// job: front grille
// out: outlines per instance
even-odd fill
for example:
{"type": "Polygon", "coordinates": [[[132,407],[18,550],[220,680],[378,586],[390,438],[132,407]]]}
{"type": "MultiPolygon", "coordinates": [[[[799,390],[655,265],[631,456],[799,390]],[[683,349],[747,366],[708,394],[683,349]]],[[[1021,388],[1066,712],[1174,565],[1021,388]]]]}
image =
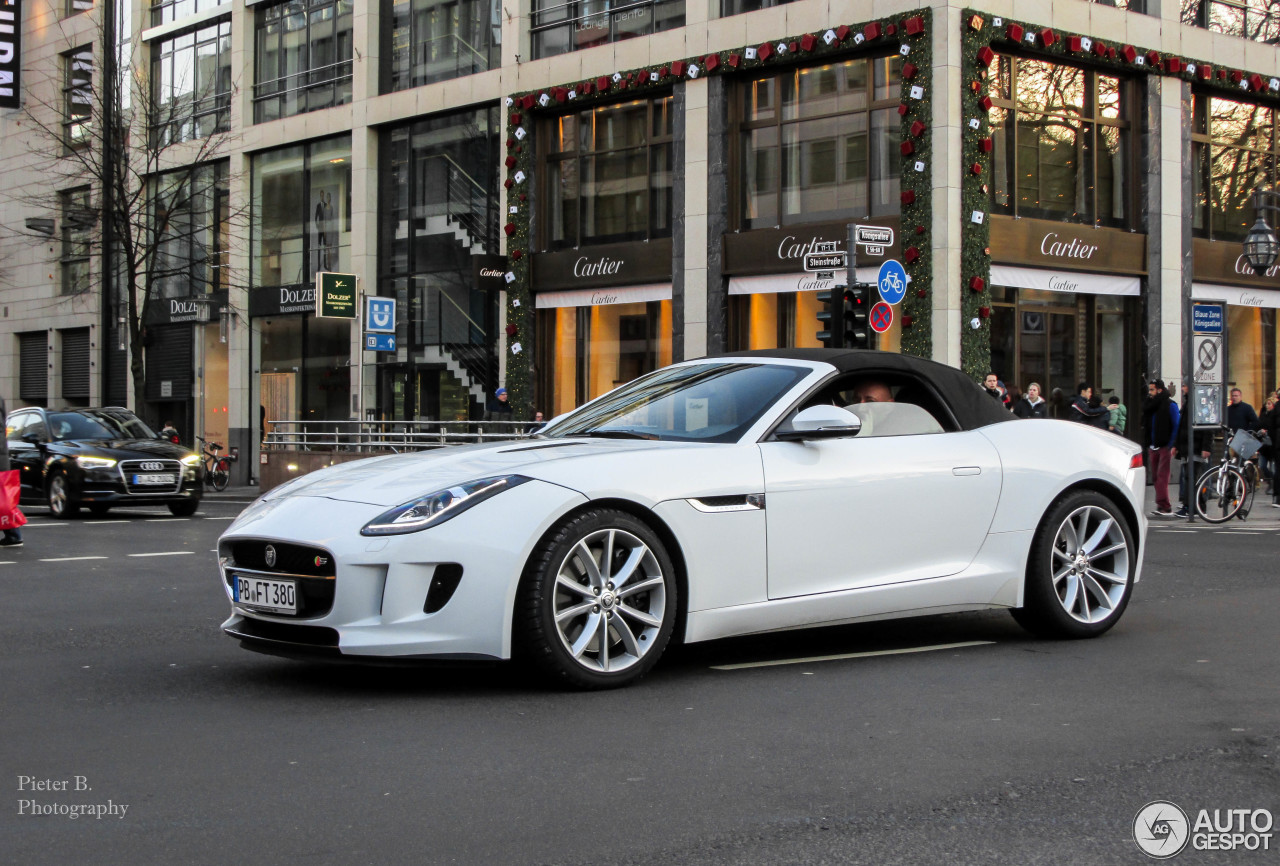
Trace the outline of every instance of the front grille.
{"type": "Polygon", "coordinates": [[[281,578],[293,580],[297,588],[297,612],[292,614],[255,611],[253,615],[280,617],[287,619],[321,617],[332,610],[336,587],[336,570],[332,554],[320,548],[262,539],[238,539],[220,544],[219,554],[225,561],[225,578],[228,588],[232,589],[236,570],[257,572],[262,575],[277,575],[281,578]],[[266,548],[269,544],[275,551],[274,565],[267,566],[266,548]]]}
{"type": "Polygon", "coordinates": [[[168,459],[123,460],[119,465],[125,490],[128,494],[153,494],[172,495],[180,490],[185,466],[180,461],[168,459]],[[158,474],[170,474],[177,480],[175,484],[134,484],[136,476],[156,475],[158,474]]]}

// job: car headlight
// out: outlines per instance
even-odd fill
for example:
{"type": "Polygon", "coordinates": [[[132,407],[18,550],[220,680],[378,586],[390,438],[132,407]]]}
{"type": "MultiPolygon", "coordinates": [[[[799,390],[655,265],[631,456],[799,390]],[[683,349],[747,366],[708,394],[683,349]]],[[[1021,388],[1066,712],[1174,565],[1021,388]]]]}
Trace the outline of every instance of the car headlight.
{"type": "Polygon", "coordinates": [[[196,454],[191,454],[181,458],[181,461],[184,466],[191,467],[198,465],[201,461],[201,457],[196,454]]]}
{"type": "Polygon", "coordinates": [[[416,532],[447,521],[458,514],[503,491],[532,480],[519,474],[485,478],[453,486],[418,498],[387,511],[364,526],[360,533],[365,536],[380,536],[416,532]]]}
{"type": "Polygon", "coordinates": [[[85,469],[104,469],[113,467],[117,464],[117,460],[108,458],[88,456],[77,456],[76,461],[80,468],[85,469]]]}

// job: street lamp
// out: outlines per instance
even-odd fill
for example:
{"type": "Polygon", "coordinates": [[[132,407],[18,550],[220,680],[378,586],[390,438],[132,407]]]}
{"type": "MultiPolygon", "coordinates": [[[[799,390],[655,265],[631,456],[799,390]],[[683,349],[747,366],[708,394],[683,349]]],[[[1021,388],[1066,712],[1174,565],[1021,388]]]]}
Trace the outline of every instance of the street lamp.
{"type": "Polygon", "coordinates": [[[1250,266],[1256,274],[1263,275],[1272,267],[1280,253],[1280,241],[1262,214],[1267,210],[1280,212],[1280,205],[1269,202],[1280,201],[1280,191],[1257,189],[1252,193],[1252,202],[1257,215],[1257,220],[1249,232],[1243,244],[1245,257],[1250,266]]]}

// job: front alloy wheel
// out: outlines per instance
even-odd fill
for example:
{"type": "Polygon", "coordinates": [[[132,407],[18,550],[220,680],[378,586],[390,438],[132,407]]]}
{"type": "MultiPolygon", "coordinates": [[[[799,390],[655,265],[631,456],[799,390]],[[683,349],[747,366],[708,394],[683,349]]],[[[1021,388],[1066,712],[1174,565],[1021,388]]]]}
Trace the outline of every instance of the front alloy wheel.
{"type": "Polygon", "coordinates": [[[1117,622],[1130,598],[1137,553],[1127,521],[1109,498],[1091,491],[1079,491],[1062,499],[1049,509],[1033,540],[1024,593],[1024,607],[1013,611],[1015,618],[1030,631],[1047,637],[1070,638],[1098,636],[1117,622]]]}
{"type": "Polygon", "coordinates": [[[649,527],[628,513],[602,508],[580,515],[543,542],[533,559],[522,595],[523,642],[528,655],[552,676],[580,688],[605,688],[625,685],[643,676],[656,662],[669,639],[674,622],[675,596],[674,568],[660,539],[649,527]]]}
{"type": "Polygon", "coordinates": [[[66,475],[59,472],[50,479],[48,490],[48,504],[52,516],[59,519],[74,517],[78,512],[79,506],[73,502],[68,481],[66,475]]]}

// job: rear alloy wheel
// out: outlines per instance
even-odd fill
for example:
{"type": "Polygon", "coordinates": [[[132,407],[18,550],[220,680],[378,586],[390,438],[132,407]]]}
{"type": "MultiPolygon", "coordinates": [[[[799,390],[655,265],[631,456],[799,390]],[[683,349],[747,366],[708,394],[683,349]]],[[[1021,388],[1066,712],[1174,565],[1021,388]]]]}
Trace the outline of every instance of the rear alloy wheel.
{"type": "Polygon", "coordinates": [[[168,507],[172,515],[179,517],[189,517],[195,514],[198,509],[201,501],[197,499],[192,499],[179,502],[170,503],[168,507]]]}
{"type": "Polygon", "coordinates": [[[1048,511],[1033,539],[1024,592],[1024,607],[1013,611],[1014,618],[1030,631],[1041,636],[1056,638],[1079,638],[1100,636],[1118,621],[1129,601],[1138,553],[1127,521],[1112,500],[1094,491],[1077,491],[1056,502],[1048,511]]]}
{"type": "Polygon", "coordinates": [[[74,517],[78,512],[80,506],[72,500],[69,482],[65,474],[60,472],[53,475],[49,482],[47,494],[49,508],[53,517],[61,519],[74,517]]]}
{"type": "Polygon", "coordinates": [[[535,552],[521,588],[516,615],[523,652],[553,678],[583,690],[622,687],[639,679],[652,668],[669,642],[678,606],[674,566],[657,534],[634,515],[613,509],[598,509],[580,514],[544,541],[535,552]]]}

